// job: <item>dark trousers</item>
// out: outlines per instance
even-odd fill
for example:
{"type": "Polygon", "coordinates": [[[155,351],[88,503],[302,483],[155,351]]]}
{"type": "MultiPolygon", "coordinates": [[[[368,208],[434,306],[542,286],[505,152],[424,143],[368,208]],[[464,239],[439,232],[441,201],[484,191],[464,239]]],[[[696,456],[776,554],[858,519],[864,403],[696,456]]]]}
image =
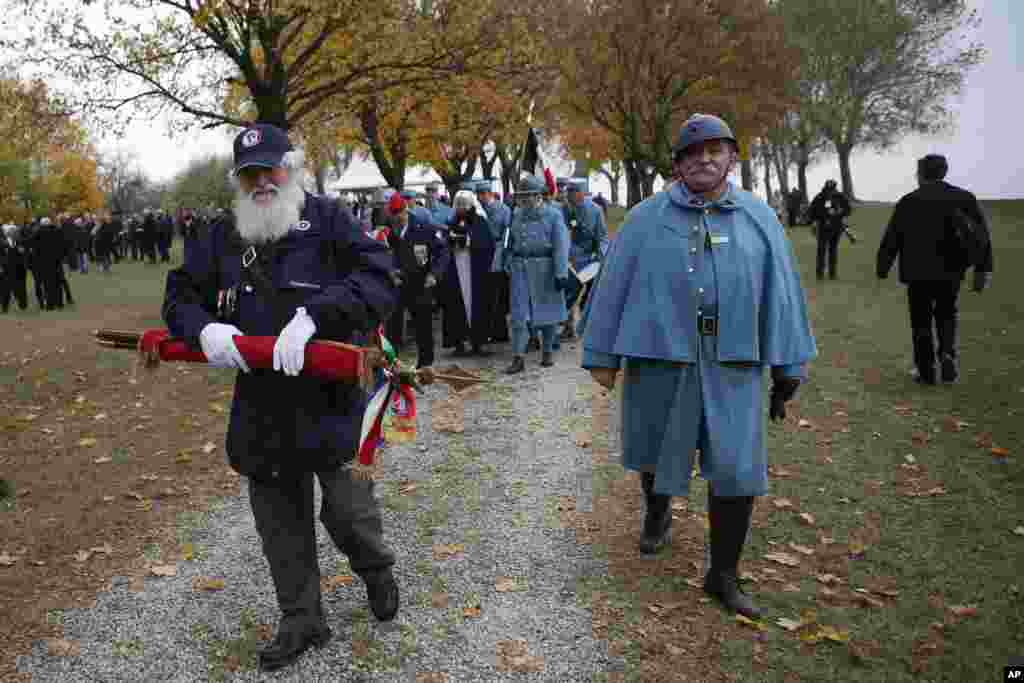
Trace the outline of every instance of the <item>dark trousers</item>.
{"type": "Polygon", "coordinates": [[[835,279],[837,275],[838,246],[842,232],[833,228],[819,224],[817,232],[817,242],[816,275],[819,280],[824,278],[827,257],[829,277],[835,279]]]}
{"type": "Polygon", "coordinates": [[[62,261],[58,260],[44,263],[41,265],[39,273],[42,279],[42,285],[45,304],[47,309],[58,308],[62,308],[64,303],[64,271],[62,261]]]}
{"type": "Polygon", "coordinates": [[[0,276],[0,305],[5,313],[8,311],[12,295],[21,310],[25,310],[28,306],[26,272],[24,267],[15,267],[0,276]]]}
{"type": "MultiPolygon", "coordinates": [[[[282,616],[314,616],[320,614],[320,577],[315,530],[313,472],[271,480],[249,479],[250,502],[256,528],[261,538],[264,555],[268,561],[282,616]]],[[[374,482],[352,479],[350,469],[344,468],[317,473],[323,497],[319,516],[334,543],[349,559],[353,572],[361,575],[392,566],[396,558],[384,543],[382,519],[373,492],[374,482]]]]}
{"type": "Polygon", "coordinates": [[[433,304],[431,292],[422,290],[415,292],[402,292],[397,306],[386,324],[386,336],[398,349],[404,345],[406,310],[412,314],[417,350],[417,366],[422,367],[432,365],[435,359],[435,349],[432,323],[433,319],[432,312],[433,304]]]}
{"type": "Polygon", "coordinates": [[[914,362],[921,376],[927,379],[933,378],[935,373],[935,343],[933,333],[933,325],[938,338],[938,348],[940,355],[948,355],[956,359],[957,354],[956,341],[958,317],[958,297],[962,281],[956,280],[910,282],[907,287],[908,301],[913,342],[914,362]]]}

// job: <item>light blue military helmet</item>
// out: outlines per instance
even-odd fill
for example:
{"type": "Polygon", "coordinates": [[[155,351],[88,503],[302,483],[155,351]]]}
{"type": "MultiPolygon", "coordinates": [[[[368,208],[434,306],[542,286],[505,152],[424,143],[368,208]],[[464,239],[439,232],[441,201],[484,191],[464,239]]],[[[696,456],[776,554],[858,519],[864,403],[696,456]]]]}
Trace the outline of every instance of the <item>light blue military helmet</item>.
{"type": "Polygon", "coordinates": [[[543,195],[547,190],[547,185],[543,179],[535,175],[527,174],[522,177],[519,182],[516,189],[516,196],[543,195]]]}
{"type": "Polygon", "coordinates": [[[728,140],[738,147],[738,143],[729,125],[719,117],[711,115],[696,113],[684,122],[673,150],[673,155],[677,155],[691,145],[711,140],[722,139],[728,140]]]}
{"type": "Polygon", "coordinates": [[[474,186],[474,190],[476,193],[489,192],[493,191],[493,181],[489,179],[481,179],[476,182],[474,186]]]}

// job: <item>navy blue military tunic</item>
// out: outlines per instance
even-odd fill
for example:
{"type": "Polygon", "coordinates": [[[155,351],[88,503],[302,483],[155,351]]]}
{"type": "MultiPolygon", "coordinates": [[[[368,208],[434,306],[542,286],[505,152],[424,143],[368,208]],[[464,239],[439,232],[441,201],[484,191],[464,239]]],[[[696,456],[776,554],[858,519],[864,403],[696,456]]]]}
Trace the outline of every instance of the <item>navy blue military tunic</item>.
{"type": "MultiPolygon", "coordinates": [[[[172,333],[198,346],[198,336],[206,324],[217,321],[215,303],[220,293],[234,289],[238,306],[229,321],[247,335],[277,336],[294,315],[295,309],[303,305],[318,327],[314,338],[356,342],[392,312],[397,294],[388,273],[394,262],[385,245],[367,237],[347,211],[324,199],[308,195],[300,220],[286,235],[260,251],[266,258],[261,269],[272,290],[263,292],[250,276],[243,277],[243,253],[248,251],[226,221],[215,225],[202,239],[183,266],[168,273],[163,315],[172,333]]],[[[327,382],[304,374],[294,378],[270,369],[254,369],[249,373],[237,373],[226,447],[230,463],[240,473],[260,478],[288,472],[322,471],[337,467],[355,457],[366,394],[356,383],[327,382]]]]}

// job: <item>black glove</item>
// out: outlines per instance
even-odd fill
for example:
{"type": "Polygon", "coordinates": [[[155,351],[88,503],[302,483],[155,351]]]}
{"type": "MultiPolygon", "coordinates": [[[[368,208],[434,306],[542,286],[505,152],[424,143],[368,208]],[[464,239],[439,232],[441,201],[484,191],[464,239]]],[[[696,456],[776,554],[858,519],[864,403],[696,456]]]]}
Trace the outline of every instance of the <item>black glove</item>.
{"type": "Polygon", "coordinates": [[[555,289],[558,291],[567,291],[569,288],[569,279],[556,277],[555,280],[555,289]]]}
{"type": "Polygon", "coordinates": [[[791,400],[794,396],[800,384],[800,380],[796,378],[782,377],[774,380],[770,394],[770,402],[769,417],[773,422],[780,419],[785,420],[786,414],[785,403],[791,400]]]}

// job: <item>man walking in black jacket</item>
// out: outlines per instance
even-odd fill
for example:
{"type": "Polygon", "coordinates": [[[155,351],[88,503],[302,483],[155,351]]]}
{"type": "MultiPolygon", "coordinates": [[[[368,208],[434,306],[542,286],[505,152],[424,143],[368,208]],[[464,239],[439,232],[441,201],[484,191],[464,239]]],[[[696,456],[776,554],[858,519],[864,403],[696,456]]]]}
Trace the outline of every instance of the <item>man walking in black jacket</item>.
{"type": "Polygon", "coordinates": [[[948,166],[945,156],[930,154],[920,159],[917,165],[918,189],[901,198],[895,208],[880,246],[877,259],[877,276],[884,279],[898,256],[900,281],[907,285],[913,343],[914,362],[917,368],[917,382],[924,384],[936,384],[935,350],[932,326],[937,330],[941,380],[952,383],[958,378],[957,349],[958,296],[967,268],[974,267],[973,290],[981,293],[989,283],[993,266],[992,249],[986,219],[974,195],[968,191],[945,182],[948,166]],[[974,257],[965,239],[984,245],[974,257]]]}

